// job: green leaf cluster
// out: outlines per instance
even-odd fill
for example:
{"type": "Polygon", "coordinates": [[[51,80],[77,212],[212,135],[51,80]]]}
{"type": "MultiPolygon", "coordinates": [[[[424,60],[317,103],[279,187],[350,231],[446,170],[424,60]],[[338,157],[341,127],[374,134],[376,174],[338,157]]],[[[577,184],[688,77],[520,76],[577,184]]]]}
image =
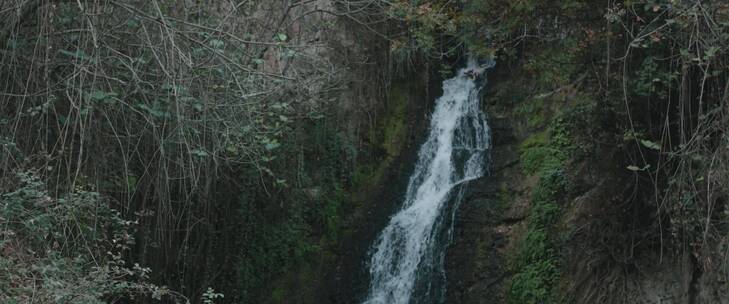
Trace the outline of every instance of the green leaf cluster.
{"type": "Polygon", "coordinates": [[[146,282],[151,271],[136,264],[132,266],[126,265],[122,256],[134,242],[132,227],[133,223],[122,219],[119,213],[109,206],[109,202],[98,193],[77,188],[72,192],[59,198],[52,197],[47,190],[46,184],[32,171],[18,171],[14,178],[6,179],[0,197],[0,258],[0,303],[26,303],[30,301],[42,303],[81,303],[88,304],[105,303],[111,298],[144,296],[159,288],[146,282]]]}

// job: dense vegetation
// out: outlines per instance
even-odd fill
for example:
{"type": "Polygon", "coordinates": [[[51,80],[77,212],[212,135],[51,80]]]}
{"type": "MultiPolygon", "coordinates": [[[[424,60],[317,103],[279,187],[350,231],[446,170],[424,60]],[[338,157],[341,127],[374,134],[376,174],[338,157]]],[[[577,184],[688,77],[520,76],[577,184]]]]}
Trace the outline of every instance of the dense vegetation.
{"type": "MultiPolygon", "coordinates": [[[[514,119],[524,119],[526,132],[533,134],[521,144],[521,165],[527,175],[538,175],[541,181],[534,190],[527,231],[518,245],[508,299],[513,303],[610,302],[623,303],[632,301],[627,291],[631,275],[664,259],[690,256],[694,285],[702,273],[726,279],[729,260],[726,256],[729,228],[726,184],[728,180],[727,125],[729,20],[729,5],[718,1],[535,1],[427,1],[396,8],[396,14],[409,24],[409,35],[396,44],[410,51],[440,56],[454,52],[462,42],[474,54],[496,57],[502,75],[510,78],[489,96],[514,119]],[[554,208],[580,208],[563,204],[579,194],[579,182],[592,174],[618,177],[611,181],[619,191],[602,197],[603,201],[586,214],[594,218],[580,222],[556,212],[554,208]],[[560,273],[560,268],[579,261],[583,267],[579,275],[560,273]],[[579,249],[583,253],[569,252],[577,244],[587,244],[579,249]],[[579,167],[594,167],[591,172],[579,167]]],[[[690,301],[698,301],[695,287],[690,301]]]]}
{"type": "Polygon", "coordinates": [[[336,53],[324,38],[338,22],[324,12],[312,14],[313,7],[295,3],[218,2],[214,4],[183,1],[16,1],[0,2],[0,77],[2,84],[0,102],[0,163],[2,258],[0,302],[94,302],[136,298],[200,302],[221,297],[214,290],[225,290],[226,301],[245,301],[257,296],[264,284],[301,261],[303,257],[337,239],[339,214],[344,212],[342,189],[349,186],[356,152],[348,129],[332,127],[340,109],[332,107],[342,87],[344,62],[335,67],[336,53]]]}
{"type": "Polygon", "coordinates": [[[297,302],[292,293],[317,300],[317,279],[342,256],[341,242],[355,235],[351,223],[361,219],[365,202],[384,180],[410,136],[407,82],[396,79],[415,70],[431,77],[430,62],[437,62],[444,77],[463,56],[497,59],[497,69],[509,71],[513,80],[492,90],[498,105],[524,121],[530,137],[521,144],[520,157],[524,174],[538,177],[524,234],[509,265],[513,275],[508,293],[509,303],[621,302],[620,275],[607,270],[616,266],[630,273],[650,254],[688,255],[699,272],[722,271],[729,276],[729,192],[729,106],[729,5],[718,1],[624,0],[331,1],[321,6],[304,1],[110,1],[1,0],[0,6],[0,303],[79,303],[151,301],[205,302],[297,302]],[[627,178],[622,191],[605,201],[605,216],[569,233],[559,209],[579,192],[577,163],[608,161],[621,170],[603,172],[627,178]],[[600,290],[598,281],[579,292],[563,269],[569,241],[590,244],[596,269],[610,285],[600,290]]]}

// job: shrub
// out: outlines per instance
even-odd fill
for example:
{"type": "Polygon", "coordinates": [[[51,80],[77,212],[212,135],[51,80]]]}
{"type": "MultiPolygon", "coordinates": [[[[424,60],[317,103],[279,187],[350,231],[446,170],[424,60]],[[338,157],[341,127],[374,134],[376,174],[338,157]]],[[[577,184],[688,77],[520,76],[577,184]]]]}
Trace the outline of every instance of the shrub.
{"type": "Polygon", "coordinates": [[[84,190],[80,187],[62,198],[53,198],[49,194],[44,184],[34,172],[19,172],[6,186],[0,198],[0,287],[0,303],[105,303],[146,294],[160,297],[171,293],[145,282],[150,272],[150,268],[144,268],[136,264],[132,266],[127,265],[121,256],[134,241],[131,232],[134,223],[122,219],[117,211],[111,208],[108,201],[98,193],[84,190]]]}

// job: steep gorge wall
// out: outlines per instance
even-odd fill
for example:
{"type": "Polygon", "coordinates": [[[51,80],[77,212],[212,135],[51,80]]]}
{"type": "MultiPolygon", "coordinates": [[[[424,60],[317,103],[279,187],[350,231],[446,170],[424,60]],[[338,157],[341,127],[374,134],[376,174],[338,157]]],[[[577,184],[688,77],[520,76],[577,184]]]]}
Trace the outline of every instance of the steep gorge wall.
{"type": "MultiPolygon", "coordinates": [[[[390,45],[371,29],[345,18],[331,17],[330,21],[337,25],[324,34],[315,34],[328,44],[322,54],[342,70],[335,76],[341,87],[331,94],[332,103],[322,112],[327,116],[317,122],[319,132],[329,135],[319,136],[304,124],[296,133],[296,145],[312,147],[322,145],[331,147],[324,150],[311,149],[313,153],[304,153],[300,161],[307,164],[300,174],[311,177],[309,183],[301,189],[304,194],[303,208],[319,214],[314,217],[313,229],[305,235],[296,236],[315,248],[296,258],[290,266],[270,277],[250,300],[262,303],[352,303],[358,301],[369,285],[365,264],[367,252],[377,233],[382,229],[392,211],[401,200],[409,172],[426,128],[433,101],[441,89],[437,70],[439,62],[424,59],[403,68],[394,68],[403,63],[395,62],[390,55],[390,45]],[[329,178],[333,171],[337,177],[329,178]]],[[[308,28],[307,23],[301,23],[297,27],[308,28]]]]}
{"type": "MultiPolygon", "coordinates": [[[[554,46],[540,46],[536,44],[520,48],[517,58],[502,60],[488,75],[489,83],[485,89],[484,104],[493,132],[492,175],[471,183],[470,191],[458,212],[454,242],[447,252],[448,303],[729,303],[726,250],[722,241],[707,245],[704,252],[692,251],[689,244],[676,244],[668,235],[672,224],[657,212],[651,200],[656,190],[645,184],[630,166],[630,144],[623,144],[618,111],[609,108],[595,95],[597,83],[574,75],[582,73],[579,58],[562,58],[555,60],[554,46]],[[557,82],[567,78],[556,90],[544,91],[544,80],[557,82]]],[[[643,112],[634,115],[644,120],[651,113],[643,112]]]]}
{"type": "Polygon", "coordinates": [[[365,292],[369,282],[365,266],[367,252],[376,235],[380,231],[401,198],[417,149],[426,126],[427,116],[433,97],[428,94],[428,77],[424,77],[424,73],[416,73],[407,78],[394,78],[385,98],[380,101],[382,108],[370,113],[377,116],[370,127],[363,133],[364,138],[354,137],[362,143],[357,149],[358,157],[353,167],[351,184],[342,189],[341,210],[336,214],[337,224],[333,228],[340,232],[334,239],[322,238],[321,250],[308,257],[273,282],[271,297],[265,302],[276,303],[354,303],[365,292]]]}
{"type": "MultiPolygon", "coordinates": [[[[439,25],[450,34],[458,33],[473,53],[499,57],[484,93],[484,107],[493,131],[492,175],[473,182],[457,217],[455,239],[446,259],[449,303],[723,303],[727,301],[727,231],[726,192],[718,185],[725,174],[726,152],[720,152],[726,123],[726,72],[715,66],[726,66],[726,5],[667,1],[613,2],[576,1],[476,1],[461,8],[463,33],[438,23],[439,12],[429,20],[429,3],[402,12],[412,21],[416,38],[396,41],[395,53],[413,45],[430,48],[439,25]],[[687,46],[695,42],[693,32],[704,38],[694,53],[687,46]],[[710,154],[716,167],[708,171],[705,161],[710,154]],[[719,190],[703,191],[697,185],[719,190]]],[[[370,193],[365,200],[393,202],[390,192],[398,187],[385,177],[408,167],[399,146],[403,128],[416,135],[419,129],[402,123],[403,106],[387,106],[373,116],[381,118],[367,134],[370,150],[362,149],[377,165],[365,165],[356,188],[370,193]]],[[[369,206],[352,211],[354,233],[346,237],[338,252],[354,249],[352,258],[337,259],[334,281],[318,292],[331,302],[348,302],[366,289],[366,274],[361,266],[367,246],[392,207],[369,206]]],[[[394,84],[387,96],[417,94],[428,81],[418,80],[420,85],[406,92],[394,84]]],[[[415,140],[406,144],[412,151],[415,140]]],[[[426,70],[412,75],[429,75],[426,70]]]]}
{"type": "MultiPolygon", "coordinates": [[[[3,94],[0,100],[2,203],[23,207],[0,218],[3,238],[38,227],[33,211],[53,220],[53,210],[63,199],[120,212],[137,242],[124,232],[126,246],[111,257],[99,248],[93,259],[151,266],[150,280],[199,303],[208,286],[226,294],[225,302],[262,303],[352,303],[367,290],[366,251],[400,199],[434,99],[438,95],[440,62],[408,57],[423,52],[437,59],[460,52],[463,41],[475,54],[500,56],[483,98],[494,136],[492,176],[475,181],[458,215],[456,238],[447,257],[450,303],[656,303],[721,303],[727,299],[727,154],[725,149],[727,118],[726,32],[729,9],[726,4],[677,1],[595,1],[471,1],[396,5],[383,23],[375,13],[371,24],[355,18],[340,1],[243,1],[236,7],[229,2],[155,1],[70,2],[13,0],[0,3],[3,94]],[[382,39],[389,25],[395,27],[393,38],[382,39]]],[[[24,254],[23,241],[3,242],[3,252],[17,257],[9,262],[36,262],[84,234],[45,226],[40,235],[56,238],[60,245],[38,237],[38,256],[24,254]]],[[[85,262],[50,279],[74,286],[76,272],[95,279],[85,262]]],[[[95,216],[84,219],[104,249],[112,238],[99,231],[95,216]]],[[[21,295],[27,291],[14,288],[37,278],[18,271],[21,280],[1,282],[21,295]]],[[[64,262],[69,256],[49,255],[50,261],[64,262]]]]}

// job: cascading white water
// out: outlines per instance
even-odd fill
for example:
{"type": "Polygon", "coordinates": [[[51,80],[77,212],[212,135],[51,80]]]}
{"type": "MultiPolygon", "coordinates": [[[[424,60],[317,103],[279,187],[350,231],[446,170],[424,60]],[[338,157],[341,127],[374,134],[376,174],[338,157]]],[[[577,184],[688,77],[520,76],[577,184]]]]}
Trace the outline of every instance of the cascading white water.
{"type": "MultiPolygon", "coordinates": [[[[432,303],[443,302],[445,293],[443,263],[445,248],[452,232],[443,230],[448,202],[458,203],[462,194],[459,185],[482,176],[485,172],[487,152],[490,146],[490,132],[484,115],[479,108],[479,89],[474,80],[466,75],[466,71],[476,69],[476,63],[470,62],[467,68],[460,70],[457,76],[443,81],[443,95],[438,99],[431,119],[429,136],[420,149],[414,171],[410,178],[402,208],[390,220],[373,245],[370,263],[371,282],[364,304],[381,304],[432,303]]],[[[450,206],[452,211],[458,206],[450,206]]]]}

